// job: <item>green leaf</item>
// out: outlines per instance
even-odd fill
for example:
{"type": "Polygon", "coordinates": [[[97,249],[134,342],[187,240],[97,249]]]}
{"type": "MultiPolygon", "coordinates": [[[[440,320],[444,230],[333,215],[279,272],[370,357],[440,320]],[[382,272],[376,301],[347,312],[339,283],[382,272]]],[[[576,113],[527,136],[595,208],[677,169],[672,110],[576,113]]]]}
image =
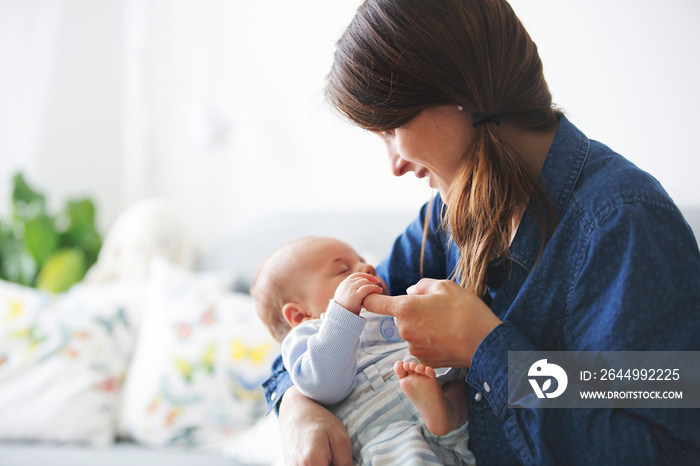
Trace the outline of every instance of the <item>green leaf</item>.
{"type": "Polygon", "coordinates": [[[95,262],[102,244],[101,237],[95,228],[95,206],[89,199],[68,202],[61,216],[49,215],[44,195],[31,188],[21,173],[13,175],[12,203],[13,211],[8,219],[0,225],[0,278],[25,285],[36,286],[55,292],[64,291],[83,278],[87,268],[95,262]]]}
{"type": "Polygon", "coordinates": [[[69,201],[66,209],[70,222],[69,228],[94,228],[95,212],[94,204],[88,199],[83,199],[78,201],[69,201]]]}
{"type": "Polygon", "coordinates": [[[26,250],[20,242],[10,236],[5,236],[0,247],[0,255],[2,258],[1,269],[3,279],[12,282],[27,286],[34,286],[34,281],[37,271],[37,265],[35,260],[26,250]]]}
{"type": "Polygon", "coordinates": [[[6,230],[2,221],[0,219],[0,279],[4,278],[4,274],[2,271],[3,256],[2,252],[6,244],[8,244],[13,238],[10,231],[6,230]]]}
{"type": "Polygon", "coordinates": [[[24,219],[33,217],[39,214],[46,214],[45,205],[45,197],[28,186],[21,173],[16,173],[13,178],[13,184],[12,201],[14,209],[14,216],[20,218],[24,219]]]}
{"type": "Polygon", "coordinates": [[[57,293],[66,291],[73,285],[81,281],[85,275],[86,269],[83,253],[78,248],[60,250],[49,258],[41,269],[37,278],[37,288],[57,293]]]}
{"type": "Polygon", "coordinates": [[[54,226],[53,220],[43,213],[35,216],[24,221],[24,241],[26,249],[40,266],[45,262],[58,246],[59,238],[54,226]]]}
{"type": "Polygon", "coordinates": [[[66,229],[61,236],[61,245],[69,247],[80,247],[85,253],[86,264],[88,267],[95,262],[102,244],[101,238],[95,227],[95,208],[93,203],[88,199],[76,201],[70,201],[63,215],[67,218],[67,225],[66,229]]]}

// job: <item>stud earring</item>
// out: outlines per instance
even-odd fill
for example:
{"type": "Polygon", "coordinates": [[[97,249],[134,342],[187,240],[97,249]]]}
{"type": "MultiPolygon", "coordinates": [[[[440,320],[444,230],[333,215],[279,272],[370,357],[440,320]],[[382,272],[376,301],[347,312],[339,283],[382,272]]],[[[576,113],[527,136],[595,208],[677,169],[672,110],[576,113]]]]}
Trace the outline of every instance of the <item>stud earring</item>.
{"type": "Polygon", "coordinates": [[[465,108],[461,105],[458,105],[457,107],[458,111],[463,111],[464,109],[465,108]]]}

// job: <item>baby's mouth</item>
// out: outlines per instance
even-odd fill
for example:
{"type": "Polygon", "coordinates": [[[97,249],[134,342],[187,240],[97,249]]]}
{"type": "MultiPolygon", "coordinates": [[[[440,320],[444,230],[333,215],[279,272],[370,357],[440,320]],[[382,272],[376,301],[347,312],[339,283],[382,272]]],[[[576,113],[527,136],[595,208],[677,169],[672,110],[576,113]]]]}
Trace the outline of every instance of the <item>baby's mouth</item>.
{"type": "Polygon", "coordinates": [[[383,280],[381,278],[377,277],[378,279],[377,285],[381,287],[382,289],[381,295],[389,295],[387,287],[383,280]]]}

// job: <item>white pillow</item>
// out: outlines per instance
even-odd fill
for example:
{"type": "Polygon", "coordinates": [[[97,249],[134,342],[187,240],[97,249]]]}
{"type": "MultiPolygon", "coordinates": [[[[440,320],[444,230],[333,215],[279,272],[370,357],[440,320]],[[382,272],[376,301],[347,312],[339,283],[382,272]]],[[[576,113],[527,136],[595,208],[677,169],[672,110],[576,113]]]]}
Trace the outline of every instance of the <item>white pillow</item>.
{"type": "Polygon", "coordinates": [[[184,271],[161,260],[153,260],[146,307],[133,359],[126,382],[121,415],[121,432],[139,442],[153,446],[195,446],[219,451],[226,441],[253,424],[266,410],[260,383],[269,376],[270,366],[280,349],[257,316],[252,298],[246,294],[229,292],[227,286],[231,280],[220,274],[184,271]]]}
{"type": "Polygon", "coordinates": [[[66,293],[55,295],[0,280],[0,440],[34,440],[64,442],[77,442],[103,445],[111,443],[115,438],[118,396],[135,340],[135,324],[143,299],[144,287],[129,283],[89,286],[77,285],[66,293]]]}

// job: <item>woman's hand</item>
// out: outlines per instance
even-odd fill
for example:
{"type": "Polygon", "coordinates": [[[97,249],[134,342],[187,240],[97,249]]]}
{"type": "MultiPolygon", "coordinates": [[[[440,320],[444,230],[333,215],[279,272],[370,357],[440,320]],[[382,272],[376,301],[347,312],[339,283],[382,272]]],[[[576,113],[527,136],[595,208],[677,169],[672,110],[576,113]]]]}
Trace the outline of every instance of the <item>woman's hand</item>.
{"type": "Polygon", "coordinates": [[[433,367],[469,367],[474,353],[481,342],[501,321],[480,298],[452,281],[446,280],[422,279],[419,283],[409,288],[407,296],[390,297],[377,294],[368,295],[362,304],[368,311],[395,317],[400,336],[408,342],[410,353],[419,359],[421,363],[433,367]]]}
{"type": "Polygon", "coordinates": [[[324,466],[333,465],[352,465],[352,451],[350,442],[346,429],[342,423],[336,416],[319,404],[304,396],[294,387],[290,387],[285,393],[281,402],[279,416],[279,425],[283,447],[285,465],[320,465],[324,466]]]}

